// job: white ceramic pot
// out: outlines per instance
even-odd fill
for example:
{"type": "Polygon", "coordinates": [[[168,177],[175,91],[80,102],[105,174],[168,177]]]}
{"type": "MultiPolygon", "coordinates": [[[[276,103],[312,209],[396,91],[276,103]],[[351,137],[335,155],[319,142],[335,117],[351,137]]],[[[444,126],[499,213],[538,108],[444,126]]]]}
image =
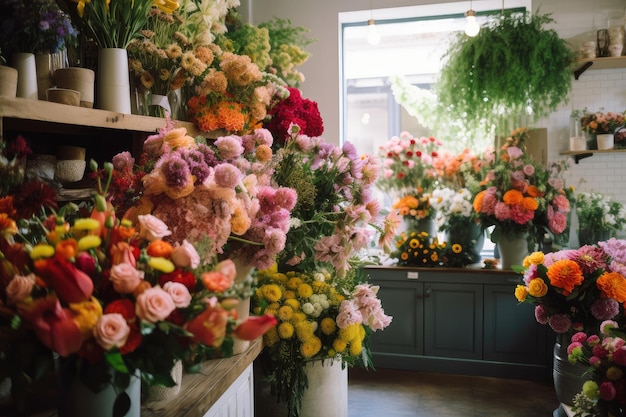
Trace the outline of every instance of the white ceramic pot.
{"type": "Polygon", "coordinates": [[[570,137],[570,151],[582,151],[586,150],[587,142],[585,137],[570,137]]]}
{"type": "Polygon", "coordinates": [[[14,53],[11,57],[12,66],[18,71],[17,92],[17,97],[37,100],[38,98],[37,75],[35,57],[33,53],[14,53]]]}
{"type": "Polygon", "coordinates": [[[18,72],[15,68],[7,66],[0,65],[0,97],[16,98],[18,79],[18,72]]]}
{"type": "Polygon", "coordinates": [[[612,134],[597,134],[597,138],[598,150],[608,150],[613,148],[614,146],[614,135],[612,134]]]}
{"type": "Polygon", "coordinates": [[[131,114],[130,81],[127,50],[120,48],[101,48],[99,52],[97,79],[97,92],[98,108],[126,114],[131,114]]]}

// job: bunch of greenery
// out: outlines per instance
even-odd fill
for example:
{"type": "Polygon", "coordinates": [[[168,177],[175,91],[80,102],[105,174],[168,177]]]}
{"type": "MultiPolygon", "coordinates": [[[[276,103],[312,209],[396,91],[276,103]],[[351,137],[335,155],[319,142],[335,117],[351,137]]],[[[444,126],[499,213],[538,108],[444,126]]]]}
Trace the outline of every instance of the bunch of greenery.
{"type": "Polygon", "coordinates": [[[572,81],[570,65],[575,55],[553,29],[546,29],[545,25],[555,21],[547,14],[523,12],[505,12],[482,28],[476,37],[468,37],[461,32],[444,57],[448,59],[442,69],[435,90],[439,100],[446,109],[457,116],[466,126],[481,125],[490,130],[503,118],[526,115],[535,120],[547,115],[568,99],[572,81]]]}

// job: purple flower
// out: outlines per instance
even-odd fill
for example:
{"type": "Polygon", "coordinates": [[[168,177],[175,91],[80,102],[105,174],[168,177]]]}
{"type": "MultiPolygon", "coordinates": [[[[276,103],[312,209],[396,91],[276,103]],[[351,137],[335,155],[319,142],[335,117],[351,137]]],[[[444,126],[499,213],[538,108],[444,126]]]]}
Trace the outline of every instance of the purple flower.
{"type": "Polygon", "coordinates": [[[161,166],[161,169],[166,179],[166,184],[171,187],[175,187],[184,188],[188,183],[190,176],[190,172],[189,167],[185,161],[177,153],[173,153],[165,160],[161,166]]]}
{"type": "Polygon", "coordinates": [[[215,140],[214,144],[217,148],[219,152],[221,159],[226,160],[238,158],[244,151],[244,149],[241,138],[239,136],[232,135],[220,137],[215,140]]]}
{"type": "Polygon", "coordinates": [[[226,188],[234,188],[240,183],[243,178],[243,173],[233,165],[228,163],[223,163],[215,166],[215,181],[218,186],[226,188]]]}
{"type": "Polygon", "coordinates": [[[599,320],[608,320],[614,318],[619,312],[619,303],[615,300],[611,298],[600,298],[595,300],[591,306],[591,312],[594,317],[599,320]]]}
{"type": "Polygon", "coordinates": [[[548,319],[548,323],[551,328],[557,333],[564,333],[568,331],[571,327],[572,323],[570,317],[565,314],[554,314],[548,319]]]}

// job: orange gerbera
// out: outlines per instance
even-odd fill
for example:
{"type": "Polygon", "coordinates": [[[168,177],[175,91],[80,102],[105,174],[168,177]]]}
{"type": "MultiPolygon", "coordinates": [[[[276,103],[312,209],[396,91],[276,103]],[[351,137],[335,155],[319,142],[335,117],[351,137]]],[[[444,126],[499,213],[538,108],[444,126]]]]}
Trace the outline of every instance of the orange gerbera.
{"type": "Polygon", "coordinates": [[[569,295],[573,291],[575,286],[580,285],[584,279],[583,274],[579,266],[575,261],[565,259],[557,261],[548,268],[547,275],[552,286],[562,289],[565,296],[569,295]]]}
{"type": "Polygon", "coordinates": [[[481,190],[475,197],[473,201],[473,207],[474,209],[477,213],[481,211],[482,203],[484,198],[486,194],[486,190],[481,190]]]}
{"type": "Polygon", "coordinates": [[[617,272],[605,272],[597,279],[596,284],[604,296],[615,299],[620,303],[626,302],[626,278],[617,272]]]}
{"type": "Polygon", "coordinates": [[[524,200],[524,196],[523,195],[520,191],[516,190],[512,189],[514,190],[508,190],[503,196],[503,202],[508,205],[517,205],[522,204],[524,200]]]}

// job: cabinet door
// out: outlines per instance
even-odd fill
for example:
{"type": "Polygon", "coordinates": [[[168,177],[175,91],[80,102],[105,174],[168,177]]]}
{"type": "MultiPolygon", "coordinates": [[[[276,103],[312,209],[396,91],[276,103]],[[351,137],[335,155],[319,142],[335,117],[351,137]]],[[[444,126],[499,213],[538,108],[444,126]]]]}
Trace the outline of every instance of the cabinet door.
{"type": "Polygon", "coordinates": [[[527,303],[519,304],[514,295],[515,285],[485,285],[485,311],[484,330],[485,334],[484,341],[484,359],[487,360],[518,363],[537,364],[546,364],[546,340],[547,332],[546,327],[537,323],[534,314],[534,307],[527,303]]]}
{"type": "Polygon", "coordinates": [[[391,324],[382,331],[374,332],[371,338],[371,350],[374,354],[379,353],[393,353],[423,355],[423,284],[413,281],[392,281],[371,279],[371,284],[380,286],[378,294],[386,314],[393,317],[391,324]]]}
{"type": "Polygon", "coordinates": [[[423,284],[425,289],[424,308],[424,354],[430,356],[470,359],[482,359],[482,343],[483,301],[482,284],[432,283],[427,282],[423,284]]]}

